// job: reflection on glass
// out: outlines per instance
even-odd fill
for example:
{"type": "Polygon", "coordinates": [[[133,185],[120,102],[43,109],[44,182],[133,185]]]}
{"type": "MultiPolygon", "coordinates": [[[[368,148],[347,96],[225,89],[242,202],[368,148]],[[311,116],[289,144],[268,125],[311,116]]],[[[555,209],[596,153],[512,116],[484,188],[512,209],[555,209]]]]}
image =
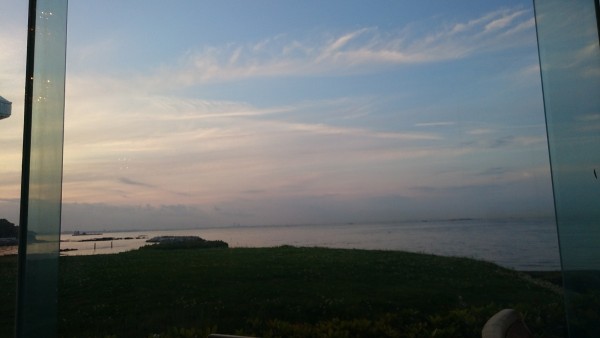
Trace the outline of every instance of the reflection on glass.
{"type": "Polygon", "coordinates": [[[574,337],[600,337],[600,150],[600,54],[595,1],[555,1],[539,1],[535,3],[541,66],[556,210],[570,335],[574,337]]]}
{"type": "MultiPolygon", "coordinates": [[[[63,133],[64,93],[66,36],[67,1],[33,0],[31,9],[35,14],[35,42],[28,45],[29,53],[34,52],[33,59],[28,59],[28,80],[27,104],[25,126],[23,188],[20,225],[28,232],[21,231],[19,286],[18,294],[17,333],[18,337],[50,337],[56,335],[57,277],[60,231],[63,133]],[[30,129],[30,139],[26,138],[30,129]]],[[[32,12],[30,16],[30,31],[32,26],[31,18],[32,12]]]]}

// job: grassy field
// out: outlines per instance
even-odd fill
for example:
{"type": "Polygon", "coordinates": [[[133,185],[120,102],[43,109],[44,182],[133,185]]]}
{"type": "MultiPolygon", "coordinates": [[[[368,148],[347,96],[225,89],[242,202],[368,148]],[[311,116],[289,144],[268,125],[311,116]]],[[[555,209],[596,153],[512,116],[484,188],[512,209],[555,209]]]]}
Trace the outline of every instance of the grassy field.
{"type": "MultiPolygon", "coordinates": [[[[545,281],[498,267],[494,264],[466,259],[388,251],[280,247],[272,248],[142,250],[113,255],[60,257],[59,324],[61,337],[203,337],[210,332],[278,337],[480,337],[480,330],[487,319],[500,309],[509,307],[519,309],[525,316],[525,320],[537,337],[563,337],[565,333],[562,298],[558,289],[545,281]]],[[[0,257],[0,284],[3,302],[0,306],[0,332],[11,332],[15,278],[8,278],[16,269],[14,257],[0,257]]]]}
{"type": "Polygon", "coordinates": [[[15,310],[16,292],[17,264],[17,256],[0,256],[0,337],[4,338],[13,337],[14,314],[15,310]]]}

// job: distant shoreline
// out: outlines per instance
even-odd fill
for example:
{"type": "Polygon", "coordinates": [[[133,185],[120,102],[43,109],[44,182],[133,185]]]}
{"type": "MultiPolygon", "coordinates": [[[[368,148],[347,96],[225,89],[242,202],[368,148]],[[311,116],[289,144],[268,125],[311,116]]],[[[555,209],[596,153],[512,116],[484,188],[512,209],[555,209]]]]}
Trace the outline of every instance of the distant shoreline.
{"type": "Polygon", "coordinates": [[[264,248],[285,245],[304,247],[317,247],[396,251],[425,253],[448,257],[467,257],[495,263],[505,267],[520,271],[552,271],[561,270],[554,224],[552,220],[530,219],[519,219],[494,221],[474,220],[451,220],[443,222],[386,223],[372,224],[356,224],[273,226],[254,227],[244,226],[180,230],[136,231],[102,232],[102,236],[75,236],[68,234],[61,234],[61,255],[66,256],[113,254],[134,250],[147,244],[145,239],[160,236],[198,236],[207,240],[221,240],[229,244],[231,248],[250,247],[264,248]]]}
{"type": "Polygon", "coordinates": [[[7,238],[0,238],[0,247],[7,246],[13,246],[18,245],[18,239],[14,237],[11,237],[7,238]]]}

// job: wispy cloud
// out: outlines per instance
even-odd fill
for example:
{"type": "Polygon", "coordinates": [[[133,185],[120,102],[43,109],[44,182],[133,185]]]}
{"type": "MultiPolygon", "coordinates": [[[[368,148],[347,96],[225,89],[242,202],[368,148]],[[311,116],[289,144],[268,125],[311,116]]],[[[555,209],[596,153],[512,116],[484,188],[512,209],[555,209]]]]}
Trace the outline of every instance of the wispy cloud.
{"type": "Polygon", "coordinates": [[[129,185],[145,187],[151,188],[155,188],[155,185],[150,184],[141,182],[124,177],[120,177],[122,178],[119,178],[119,182],[129,185]]]}
{"type": "MultiPolygon", "coordinates": [[[[510,26],[515,26],[511,24],[513,24],[518,18],[523,16],[528,11],[521,10],[517,11],[508,12],[510,11],[503,12],[503,13],[497,17],[496,16],[492,16],[491,20],[485,24],[484,32],[496,31],[504,29],[510,26]]],[[[531,20],[525,22],[527,26],[531,20]]]]}
{"type": "Polygon", "coordinates": [[[489,134],[494,132],[494,130],[489,128],[475,128],[477,129],[472,129],[467,131],[467,134],[472,135],[480,135],[489,134]]]}
{"type": "Polygon", "coordinates": [[[295,123],[286,125],[289,131],[298,131],[313,134],[346,136],[353,137],[361,137],[385,139],[410,140],[418,141],[419,140],[439,140],[443,138],[439,135],[431,133],[405,132],[379,132],[366,129],[354,128],[349,128],[330,126],[323,124],[304,124],[295,123]]]}
{"type": "Polygon", "coordinates": [[[416,123],[415,126],[418,127],[435,127],[448,126],[452,126],[456,124],[455,122],[447,121],[441,121],[439,122],[430,122],[416,123]]]}
{"type": "Polygon", "coordinates": [[[600,113],[595,113],[597,114],[585,114],[577,117],[576,119],[580,121],[587,122],[596,121],[600,121],[600,113]]]}
{"type": "Polygon", "coordinates": [[[300,192],[299,186],[316,191],[327,189],[316,184],[323,178],[310,177],[312,171],[341,170],[345,167],[374,165],[378,163],[411,158],[420,158],[444,152],[444,149],[433,149],[422,143],[439,142],[443,136],[428,132],[398,132],[336,125],[319,122],[298,122],[291,118],[298,109],[320,111],[331,109],[345,111],[353,106],[354,100],[318,101],[280,107],[260,108],[244,103],[143,95],[134,89],[125,90],[126,86],[117,86],[124,89],[106,98],[100,96],[69,99],[65,153],[65,201],[94,201],[96,194],[90,195],[80,190],[88,190],[93,186],[96,191],[111,195],[111,199],[125,203],[129,200],[140,199],[158,204],[167,195],[172,201],[189,202],[190,198],[176,192],[187,191],[198,202],[216,201],[231,198],[243,190],[250,191],[259,189],[271,194],[300,192]],[[127,113],[114,118],[112,112],[127,106],[127,113]],[[80,187],[70,182],[88,182],[80,187]],[[139,187],[148,189],[141,193],[139,187]]]}
{"type": "Polygon", "coordinates": [[[587,114],[583,114],[577,117],[576,116],[575,128],[574,133],[585,133],[580,135],[581,140],[585,138],[583,137],[588,137],[595,138],[598,131],[600,131],[600,113],[591,113],[587,114]]]}
{"type": "Polygon", "coordinates": [[[372,71],[386,67],[453,60],[499,48],[505,48],[526,43],[522,33],[533,30],[533,24],[528,11],[513,9],[488,13],[479,18],[450,25],[439,25],[433,29],[433,33],[420,34],[408,29],[397,31],[386,31],[376,27],[365,27],[335,35],[327,34],[313,36],[300,40],[282,35],[247,44],[227,44],[219,46],[205,46],[195,50],[191,50],[183,56],[176,66],[164,66],[154,77],[153,83],[160,81],[167,81],[173,85],[186,86],[210,82],[231,81],[250,77],[303,76],[319,74],[342,74],[372,71]]]}

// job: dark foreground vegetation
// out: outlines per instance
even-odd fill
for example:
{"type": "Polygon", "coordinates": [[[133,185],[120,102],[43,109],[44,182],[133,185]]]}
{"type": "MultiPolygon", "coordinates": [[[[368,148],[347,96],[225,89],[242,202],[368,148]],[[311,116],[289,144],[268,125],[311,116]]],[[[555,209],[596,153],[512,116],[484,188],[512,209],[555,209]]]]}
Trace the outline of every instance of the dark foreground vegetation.
{"type": "MultiPolygon", "coordinates": [[[[545,281],[498,267],[494,264],[465,259],[399,252],[310,248],[279,247],[267,248],[141,250],[113,255],[61,257],[59,316],[60,337],[203,337],[212,332],[270,337],[480,337],[480,330],[488,318],[504,307],[516,308],[524,314],[526,322],[537,337],[564,337],[565,333],[562,299],[558,288],[545,281]]],[[[16,257],[0,257],[2,303],[0,307],[0,332],[11,332],[14,294],[14,278],[5,277],[15,273],[16,257]]]]}

